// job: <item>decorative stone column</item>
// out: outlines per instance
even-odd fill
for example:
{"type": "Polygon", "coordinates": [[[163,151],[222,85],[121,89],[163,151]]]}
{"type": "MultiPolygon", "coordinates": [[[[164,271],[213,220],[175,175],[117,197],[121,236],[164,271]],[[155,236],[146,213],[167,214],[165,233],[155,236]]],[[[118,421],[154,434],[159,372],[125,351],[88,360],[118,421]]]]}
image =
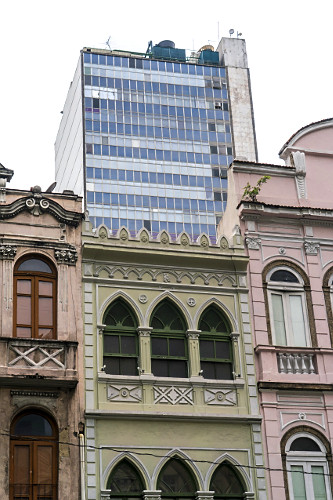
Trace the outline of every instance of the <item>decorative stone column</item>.
{"type": "Polygon", "coordinates": [[[214,491],[197,491],[196,494],[196,500],[213,500],[214,495],[214,491]]]}
{"type": "Polygon", "coordinates": [[[143,490],[143,499],[146,500],[161,500],[161,496],[162,490],[143,490]]]}
{"type": "Polygon", "coordinates": [[[75,247],[70,245],[66,248],[54,249],[54,255],[58,265],[58,311],[63,313],[58,316],[58,339],[64,340],[62,339],[76,340],[75,336],[73,337],[76,328],[70,328],[70,324],[73,318],[68,316],[68,284],[71,280],[69,266],[75,266],[78,256],[75,247]],[[70,336],[68,338],[68,332],[70,332],[70,336]]]}
{"type": "Polygon", "coordinates": [[[233,356],[234,364],[234,371],[233,369],[234,377],[235,379],[241,376],[240,364],[239,347],[239,336],[240,336],[239,332],[231,332],[230,336],[232,341],[233,356]]]}
{"type": "Polygon", "coordinates": [[[199,336],[201,332],[200,330],[187,330],[186,334],[187,334],[188,341],[189,363],[189,377],[196,377],[201,375],[200,370],[201,370],[200,365],[200,359],[199,340],[199,336]]]}
{"type": "Polygon", "coordinates": [[[97,371],[100,372],[100,371],[104,372],[105,370],[103,361],[104,351],[104,340],[103,336],[106,325],[104,324],[97,324],[98,335],[97,338],[97,347],[96,345],[97,351],[97,371]]]}
{"type": "Polygon", "coordinates": [[[138,327],[137,330],[139,336],[140,368],[140,374],[147,375],[151,375],[151,353],[150,334],[153,328],[151,327],[138,327]]]}
{"type": "Polygon", "coordinates": [[[16,247],[12,245],[0,245],[0,265],[2,263],[2,289],[0,295],[2,307],[2,336],[12,336],[13,326],[13,261],[17,251],[16,247]]]}

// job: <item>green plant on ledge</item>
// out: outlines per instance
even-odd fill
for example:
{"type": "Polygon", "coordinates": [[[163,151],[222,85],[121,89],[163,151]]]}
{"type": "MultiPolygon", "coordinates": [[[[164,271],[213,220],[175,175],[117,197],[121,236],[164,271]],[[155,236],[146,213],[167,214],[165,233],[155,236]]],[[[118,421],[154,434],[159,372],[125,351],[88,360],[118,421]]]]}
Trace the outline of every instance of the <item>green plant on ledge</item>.
{"type": "Polygon", "coordinates": [[[260,192],[262,184],[266,183],[269,178],[270,180],[270,175],[265,175],[258,180],[256,185],[255,186],[251,186],[249,182],[247,184],[244,188],[244,190],[242,198],[243,199],[249,198],[251,201],[256,202],[257,200],[257,196],[260,192]]]}

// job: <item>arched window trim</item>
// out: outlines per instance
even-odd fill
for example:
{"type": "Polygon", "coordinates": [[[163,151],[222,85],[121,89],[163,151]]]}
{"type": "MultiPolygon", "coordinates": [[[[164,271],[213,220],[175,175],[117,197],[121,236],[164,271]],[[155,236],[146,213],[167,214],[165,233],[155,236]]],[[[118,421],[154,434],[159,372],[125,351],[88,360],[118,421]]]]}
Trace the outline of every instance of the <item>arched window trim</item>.
{"type": "Polygon", "coordinates": [[[233,379],[233,368],[234,358],[232,342],[230,337],[231,329],[230,323],[223,310],[222,310],[214,303],[208,305],[201,313],[198,324],[198,328],[200,331],[199,344],[201,369],[203,377],[214,380],[218,379],[221,380],[229,380],[233,379]],[[224,332],[216,331],[215,332],[203,330],[201,322],[204,321],[204,317],[211,309],[216,312],[223,322],[226,328],[224,332]],[[227,343],[229,350],[229,357],[223,357],[219,356],[219,344],[223,343],[227,343]],[[218,375],[217,371],[224,365],[230,369],[230,373],[223,377],[218,375]],[[205,345],[206,355],[204,355],[204,347],[205,345]],[[211,376],[207,376],[207,371],[211,376]]]}
{"type": "MultiPolygon", "coordinates": [[[[271,314],[272,308],[270,300],[270,295],[272,288],[268,288],[275,282],[269,282],[268,277],[270,277],[272,272],[279,269],[284,268],[291,272],[303,283],[304,297],[304,318],[308,320],[305,322],[307,330],[306,331],[308,346],[317,347],[317,341],[315,327],[313,308],[311,295],[310,284],[308,277],[304,271],[292,261],[282,260],[273,261],[266,265],[262,274],[267,323],[267,328],[269,340],[272,345],[276,345],[273,319],[271,314]]],[[[289,290],[289,283],[285,283],[286,289],[289,290]]],[[[297,293],[297,289],[295,287],[293,292],[297,293]]],[[[294,347],[301,347],[303,346],[298,346],[294,345],[294,347]]],[[[291,285],[297,285],[292,283],[291,283],[291,285]]]]}
{"type": "Polygon", "coordinates": [[[129,496],[131,497],[135,496],[142,497],[142,492],[146,487],[144,478],[141,472],[135,464],[130,460],[126,457],[125,457],[115,463],[108,475],[106,483],[106,488],[110,493],[110,497],[115,496],[118,498],[123,497],[129,496]],[[140,490],[134,492],[130,491],[118,492],[111,492],[113,491],[109,488],[112,477],[117,469],[125,463],[134,470],[140,482],[140,490]]]}
{"type": "Polygon", "coordinates": [[[139,345],[137,332],[138,324],[138,320],[134,310],[128,302],[121,297],[116,297],[108,306],[105,311],[103,317],[103,324],[105,325],[103,331],[103,364],[105,373],[112,375],[138,376],[139,345]],[[115,325],[109,325],[105,322],[110,311],[118,301],[122,306],[133,319],[133,326],[115,325]]]}
{"type": "Polygon", "coordinates": [[[323,443],[319,438],[308,432],[298,432],[289,437],[285,446],[286,466],[288,482],[290,500],[294,500],[293,483],[293,477],[297,477],[299,482],[300,480],[299,476],[303,476],[304,486],[308,498],[315,498],[313,478],[310,472],[314,472],[313,467],[321,467],[324,474],[323,480],[325,487],[325,492],[328,500],[332,500],[329,473],[329,466],[326,454],[326,449],[323,443]],[[294,451],[290,450],[292,444],[296,439],[304,437],[312,440],[317,444],[321,451],[294,451]],[[299,471],[304,470],[303,474],[299,471]]]}
{"type": "Polygon", "coordinates": [[[9,486],[10,493],[9,498],[13,500],[21,495],[27,500],[32,500],[38,496],[38,491],[41,495],[44,493],[47,498],[54,500],[58,499],[58,461],[59,459],[58,440],[59,433],[57,424],[53,417],[46,412],[38,408],[28,408],[15,415],[11,422],[10,445],[10,463],[9,486]],[[48,421],[52,430],[52,436],[41,436],[35,435],[31,436],[17,435],[14,434],[14,428],[21,418],[32,414],[39,415],[48,421]],[[41,482],[38,481],[38,474],[40,474],[40,469],[45,463],[45,453],[41,452],[42,449],[46,450],[51,448],[51,465],[46,466],[47,474],[51,474],[51,482],[45,481],[45,475],[41,482]],[[17,459],[20,463],[19,472],[20,470],[19,481],[15,481],[16,476],[15,472],[17,459]],[[24,476],[28,478],[24,484],[24,476]],[[24,450],[22,457],[20,450],[24,450]]]}
{"type": "Polygon", "coordinates": [[[14,278],[13,282],[14,291],[13,295],[14,299],[13,316],[13,337],[26,338],[57,339],[57,271],[56,267],[50,258],[39,253],[35,254],[28,253],[19,258],[14,265],[14,278]],[[31,317],[30,322],[24,323],[18,321],[18,297],[31,297],[30,307],[29,308],[31,317]],[[40,323],[40,299],[44,299],[52,298],[52,319],[50,324],[40,323]],[[23,262],[31,260],[36,259],[45,263],[50,267],[51,273],[40,271],[19,271],[19,268],[23,262]],[[40,282],[48,283],[52,283],[52,296],[45,293],[40,293],[39,286],[40,282]],[[30,282],[30,292],[22,291],[18,291],[18,281],[30,282]],[[17,328],[31,330],[31,335],[21,335],[17,328]],[[44,330],[51,330],[51,333],[45,333],[46,336],[39,334],[44,330]]]}
{"type": "Polygon", "coordinates": [[[168,298],[165,298],[156,305],[151,314],[149,324],[151,328],[156,314],[157,318],[159,310],[164,304],[168,304],[178,315],[182,324],[182,329],[171,329],[167,328],[161,329],[157,328],[153,328],[150,335],[151,343],[151,354],[152,374],[158,377],[179,378],[188,378],[189,362],[189,355],[187,341],[186,337],[187,325],[184,315],[178,305],[168,298]],[[172,371],[175,369],[180,370],[176,375],[172,371]]]}

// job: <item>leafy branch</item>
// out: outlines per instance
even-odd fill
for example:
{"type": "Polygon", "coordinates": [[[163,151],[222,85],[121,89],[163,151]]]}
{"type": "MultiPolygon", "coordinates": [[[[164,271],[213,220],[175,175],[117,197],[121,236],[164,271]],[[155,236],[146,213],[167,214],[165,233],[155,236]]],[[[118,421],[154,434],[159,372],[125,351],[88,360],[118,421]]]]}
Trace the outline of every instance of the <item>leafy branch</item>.
{"type": "Polygon", "coordinates": [[[247,198],[249,198],[251,201],[256,202],[257,200],[257,196],[260,192],[262,184],[266,183],[269,178],[270,180],[270,175],[265,175],[258,180],[256,185],[255,186],[251,186],[249,182],[247,184],[244,188],[242,199],[247,198]]]}

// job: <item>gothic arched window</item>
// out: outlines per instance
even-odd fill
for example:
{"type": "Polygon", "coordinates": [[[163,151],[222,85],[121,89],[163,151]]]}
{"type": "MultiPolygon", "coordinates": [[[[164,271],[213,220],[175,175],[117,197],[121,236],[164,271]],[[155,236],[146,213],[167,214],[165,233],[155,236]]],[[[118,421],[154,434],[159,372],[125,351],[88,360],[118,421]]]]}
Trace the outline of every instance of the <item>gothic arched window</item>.
{"type": "Polygon", "coordinates": [[[162,491],[161,497],[162,499],[183,500],[193,500],[195,497],[195,492],[198,490],[194,479],[188,468],[181,459],[173,458],[166,463],[160,472],[157,483],[157,489],[162,491]]]}
{"type": "Polygon", "coordinates": [[[103,360],[106,373],[116,375],[137,375],[138,359],[138,351],[137,320],[131,308],[121,299],[117,299],[110,305],[105,314],[103,322],[106,326],[104,331],[103,344],[104,349],[103,360]]]}
{"type": "Polygon", "coordinates": [[[188,355],[186,334],[186,325],[183,316],[177,307],[170,300],[163,300],[155,309],[151,318],[151,326],[153,329],[151,333],[151,354],[152,372],[155,376],[162,377],[177,377],[184,378],[188,377],[188,355]]]}
{"type": "Polygon", "coordinates": [[[205,310],[201,316],[199,323],[199,330],[201,330],[199,342],[200,344],[200,360],[203,377],[210,379],[233,379],[232,352],[232,348],[230,336],[230,328],[224,314],[216,307],[212,305],[205,310]]]}
{"type": "Polygon", "coordinates": [[[141,476],[137,470],[128,460],[125,459],[115,466],[110,475],[107,484],[107,489],[111,490],[110,494],[110,498],[116,497],[119,500],[128,500],[142,497],[142,493],[144,489],[144,485],[141,476]]]}
{"type": "Polygon", "coordinates": [[[244,497],[244,488],[239,476],[235,470],[230,464],[222,463],[215,471],[212,477],[210,487],[210,491],[214,491],[214,499],[237,500],[242,500],[244,497]]]}

